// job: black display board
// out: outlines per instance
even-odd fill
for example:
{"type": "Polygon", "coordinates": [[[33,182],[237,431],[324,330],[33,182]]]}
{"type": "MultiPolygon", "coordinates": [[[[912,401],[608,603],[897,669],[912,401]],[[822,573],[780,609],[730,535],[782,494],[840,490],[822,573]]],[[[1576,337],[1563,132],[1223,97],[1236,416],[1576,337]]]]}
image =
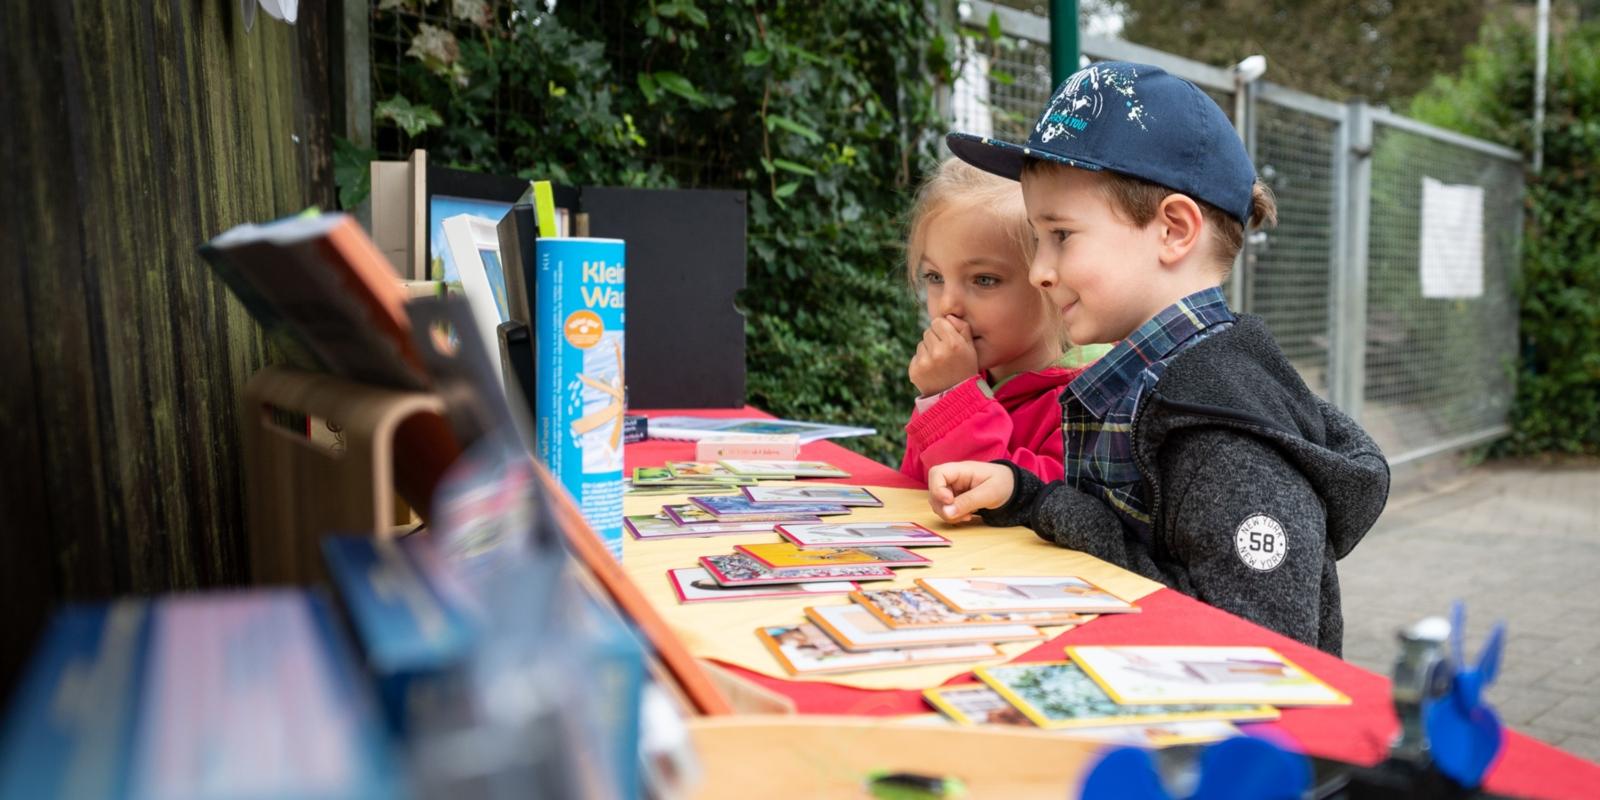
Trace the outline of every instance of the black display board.
{"type": "Polygon", "coordinates": [[[742,190],[661,190],[586,186],[581,191],[580,209],[588,215],[590,236],[623,239],[626,243],[626,380],[631,408],[697,408],[742,407],[745,403],[745,318],[734,302],[746,283],[746,238],[747,198],[742,190]]]}

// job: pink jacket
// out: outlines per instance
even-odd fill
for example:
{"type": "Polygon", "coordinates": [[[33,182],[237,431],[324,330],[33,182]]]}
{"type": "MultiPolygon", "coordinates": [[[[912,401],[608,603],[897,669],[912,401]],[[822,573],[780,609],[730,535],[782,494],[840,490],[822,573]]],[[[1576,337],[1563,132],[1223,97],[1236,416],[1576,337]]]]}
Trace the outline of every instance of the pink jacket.
{"type": "Polygon", "coordinates": [[[1047,482],[1064,478],[1061,396],[1069,382],[1083,371],[1083,367],[1067,368],[1052,366],[1038,371],[1021,373],[1004,382],[991,398],[978,386],[978,375],[946,391],[929,409],[914,412],[906,427],[907,449],[899,471],[924,483],[932,466],[955,461],[1008,459],[1047,482]]]}

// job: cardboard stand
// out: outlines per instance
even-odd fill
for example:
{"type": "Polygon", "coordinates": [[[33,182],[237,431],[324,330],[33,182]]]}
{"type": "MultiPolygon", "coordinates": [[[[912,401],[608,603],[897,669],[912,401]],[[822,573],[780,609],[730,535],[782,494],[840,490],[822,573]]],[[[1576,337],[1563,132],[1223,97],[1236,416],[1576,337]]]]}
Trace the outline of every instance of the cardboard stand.
{"type": "Polygon", "coordinates": [[[249,381],[243,393],[242,422],[246,485],[246,527],[254,582],[304,584],[324,576],[318,538],[330,531],[361,532],[387,537],[408,519],[394,489],[395,437],[402,424],[416,417],[434,417],[442,425],[443,402],[435,395],[378,388],[327,375],[274,366],[261,370],[249,381]],[[304,428],[319,425],[321,420],[340,431],[335,439],[308,435],[304,428]]]}

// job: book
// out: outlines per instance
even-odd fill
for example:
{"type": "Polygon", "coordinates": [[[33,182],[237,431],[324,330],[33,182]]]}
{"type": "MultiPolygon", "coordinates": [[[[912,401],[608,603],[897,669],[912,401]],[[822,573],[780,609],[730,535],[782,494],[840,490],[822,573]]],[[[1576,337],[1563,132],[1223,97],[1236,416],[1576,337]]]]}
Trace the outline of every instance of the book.
{"type": "Polygon", "coordinates": [[[501,363],[502,356],[497,345],[499,341],[498,327],[503,323],[511,322],[507,292],[506,270],[502,268],[499,240],[494,223],[470,214],[463,214],[444,219],[442,223],[443,234],[461,280],[462,288],[484,345],[492,351],[487,354],[492,363],[501,363]]]}
{"type": "Polygon", "coordinates": [[[872,428],[847,426],[789,420],[754,417],[724,418],[684,416],[652,417],[649,431],[651,439],[678,440],[699,440],[712,435],[729,433],[794,434],[802,444],[832,438],[874,435],[877,431],[872,428]]]}
{"type": "Polygon", "coordinates": [[[613,239],[540,238],[534,243],[539,267],[535,296],[536,387],[532,405],[536,410],[535,453],[569,492],[585,518],[617,559],[621,557],[622,534],[624,377],[625,259],[624,242],[613,239]]]}
{"type": "Polygon", "coordinates": [[[291,217],[264,224],[239,224],[199,247],[201,255],[273,340],[283,345],[298,365],[362,382],[406,390],[426,390],[430,385],[414,343],[405,306],[408,294],[395,277],[395,270],[351,215],[336,213],[291,217]]]}
{"type": "Polygon", "coordinates": [[[11,701],[0,747],[0,796],[11,798],[80,797],[181,797],[199,799],[249,797],[394,797],[405,793],[404,767],[339,621],[317,593],[286,588],[122,598],[106,603],[71,606],[58,613],[43,635],[11,701]]]}
{"type": "Polygon", "coordinates": [[[799,455],[801,442],[796,434],[755,434],[717,433],[696,441],[696,461],[717,461],[723,459],[796,459],[799,455]]]}

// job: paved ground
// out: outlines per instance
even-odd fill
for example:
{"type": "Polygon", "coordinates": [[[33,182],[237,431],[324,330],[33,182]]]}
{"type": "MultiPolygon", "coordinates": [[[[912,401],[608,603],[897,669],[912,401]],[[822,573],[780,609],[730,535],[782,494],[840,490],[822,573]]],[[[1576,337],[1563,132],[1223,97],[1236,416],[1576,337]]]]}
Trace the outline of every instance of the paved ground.
{"type": "Polygon", "coordinates": [[[1340,566],[1346,625],[1344,655],[1351,662],[1389,675],[1396,650],[1394,633],[1397,627],[1433,612],[1446,615],[1452,598],[1464,598],[1468,611],[1468,650],[1475,653],[1491,623],[1503,618],[1509,626],[1501,678],[1488,694],[1506,722],[1515,729],[1588,759],[1600,761],[1600,462],[1583,465],[1549,466],[1521,463],[1493,463],[1440,479],[1403,481],[1378,525],[1340,566]]]}

